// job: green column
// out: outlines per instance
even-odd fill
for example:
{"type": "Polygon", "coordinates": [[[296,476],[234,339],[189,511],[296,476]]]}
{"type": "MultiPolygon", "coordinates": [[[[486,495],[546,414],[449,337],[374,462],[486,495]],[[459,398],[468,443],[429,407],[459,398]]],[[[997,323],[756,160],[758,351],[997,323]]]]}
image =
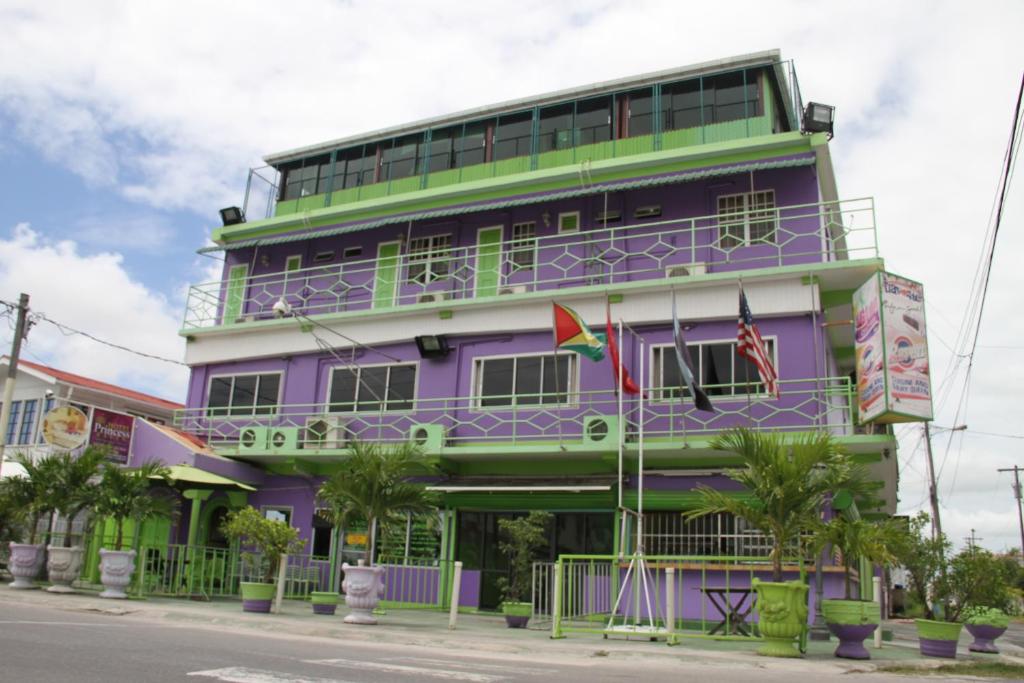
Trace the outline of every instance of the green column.
{"type": "Polygon", "coordinates": [[[183,496],[192,501],[191,508],[187,545],[192,546],[196,545],[198,535],[200,514],[202,506],[202,502],[209,499],[214,490],[189,489],[182,492],[183,496]]]}

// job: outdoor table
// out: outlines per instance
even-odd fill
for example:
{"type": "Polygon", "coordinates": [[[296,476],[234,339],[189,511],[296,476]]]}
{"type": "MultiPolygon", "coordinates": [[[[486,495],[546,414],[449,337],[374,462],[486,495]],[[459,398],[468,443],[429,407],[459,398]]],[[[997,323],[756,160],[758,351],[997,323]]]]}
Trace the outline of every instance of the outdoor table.
{"type": "Polygon", "coordinates": [[[750,588],[728,587],[695,587],[709,597],[709,600],[723,619],[709,631],[707,635],[713,635],[721,629],[724,633],[728,629],[728,635],[740,634],[746,636],[750,636],[745,620],[753,608],[753,602],[749,599],[754,590],[750,588]],[[739,595],[739,599],[734,603],[729,597],[734,594],[739,595]]]}

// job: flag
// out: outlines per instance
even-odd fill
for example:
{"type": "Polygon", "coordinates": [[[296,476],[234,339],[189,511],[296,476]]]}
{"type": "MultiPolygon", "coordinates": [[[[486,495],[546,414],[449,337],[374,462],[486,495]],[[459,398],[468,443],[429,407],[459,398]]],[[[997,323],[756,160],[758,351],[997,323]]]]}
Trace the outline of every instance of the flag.
{"type": "Polygon", "coordinates": [[[741,285],[739,291],[738,345],[736,353],[756,364],[761,380],[765,385],[768,392],[779,398],[778,376],[756,325],[753,320],[749,306],[741,285]]]}
{"type": "Polygon", "coordinates": [[[553,303],[554,331],[555,348],[569,350],[580,354],[595,361],[601,361],[604,356],[604,345],[590,330],[583,322],[577,313],[568,307],[553,303]]]}
{"type": "Polygon", "coordinates": [[[612,365],[613,377],[613,385],[618,389],[621,375],[622,383],[621,389],[626,393],[631,394],[639,394],[640,390],[630,376],[628,372],[620,363],[620,359],[615,340],[615,336],[612,323],[610,316],[610,307],[606,302],[606,326],[607,344],[612,365]]]}
{"type": "Polygon", "coordinates": [[[676,357],[681,378],[693,397],[695,406],[699,410],[709,412],[716,412],[708,397],[698,383],[692,367],[690,357],[678,318],[676,306],[675,293],[673,289],[672,294],[673,322],[673,337],[676,357]]]}

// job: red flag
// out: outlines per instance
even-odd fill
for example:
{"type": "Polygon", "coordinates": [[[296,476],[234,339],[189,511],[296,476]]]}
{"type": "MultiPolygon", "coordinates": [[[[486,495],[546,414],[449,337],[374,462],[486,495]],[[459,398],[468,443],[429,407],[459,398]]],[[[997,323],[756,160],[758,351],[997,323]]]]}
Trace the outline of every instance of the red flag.
{"type": "Polygon", "coordinates": [[[621,366],[612,323],[610,316],[610,306],[606,306],[607,320],[607,345],[612,364],[613,376],[613,383],[618,389],[621,367],[622,389],[625,393],[632,394],[640,394],[639,389],[629,374],[625,367],[621,366]]]}

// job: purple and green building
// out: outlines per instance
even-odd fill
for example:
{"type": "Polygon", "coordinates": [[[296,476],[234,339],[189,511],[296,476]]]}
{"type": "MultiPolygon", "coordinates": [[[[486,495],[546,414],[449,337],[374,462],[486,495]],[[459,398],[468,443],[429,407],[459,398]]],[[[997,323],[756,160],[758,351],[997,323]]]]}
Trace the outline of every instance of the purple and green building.
{"type": "Polygon", "coordinates": [[[336,534],[317,513],[316,487],[343,460],[350,441],[417,442],[434,473],[422,479],[442,500],[440,520],[409,523],[416,554],[464,562],[463,605],[496,606],[495,579],[506,570],[497,550],[497,519],[538,509],[555,513],[548,555],[627,553],[636,543],[634,522],[622,525],[618,503],[637,509],[637,444],[644,439],[644,545],[649,555],[764,556],[766,541],[741,521],[723,515],[685,522],[698,483],[733,490],[721,471],[736,461],[709,448],[709,440],[727,427],[743,426],[792,434],[827,430],[869,468],[884,504],[871,514],[892,514],[896,503],[896,441],[888,428],[858,422],[851,302],[852,292],[884,267],[877,248],[873,200],[839,196],[826,132],[809,133],[801,125],[804,110],[793,64],[768,51],[510,101],[269,155],[266,168],[251,172],[242,212],[227,212],[210,248],[226,259],[221,280],[191,287],[183,328],[191,374],[186,408],[176,416],[176,428],[203,438],[222,465],[218,472],[257,489],[247,494],[212,494],[194,503],[198,542],[208,540],[225,510],[244,501],[292,523],[309,542],[306,552],[322,557],[341,541],[351,553],[363,551],[361,533],[336,534]],[[599,332],[609,316],[624,327],[620,350],[624,365],[648,395],[641,412],[638,396],[624,395],[620,412],[610,363],[552,349],[552,301],[569,306],[599,332]],[[737,292],[740,281],[780,378],[780,396],[769,395],[752,364],[737,355],[737,292]],[[672,346],[672,292],[700,381],[718,411],[699,412],[682,386],[672,346]],[[626,476],[618,478],[620,427],[626,476]]]}

